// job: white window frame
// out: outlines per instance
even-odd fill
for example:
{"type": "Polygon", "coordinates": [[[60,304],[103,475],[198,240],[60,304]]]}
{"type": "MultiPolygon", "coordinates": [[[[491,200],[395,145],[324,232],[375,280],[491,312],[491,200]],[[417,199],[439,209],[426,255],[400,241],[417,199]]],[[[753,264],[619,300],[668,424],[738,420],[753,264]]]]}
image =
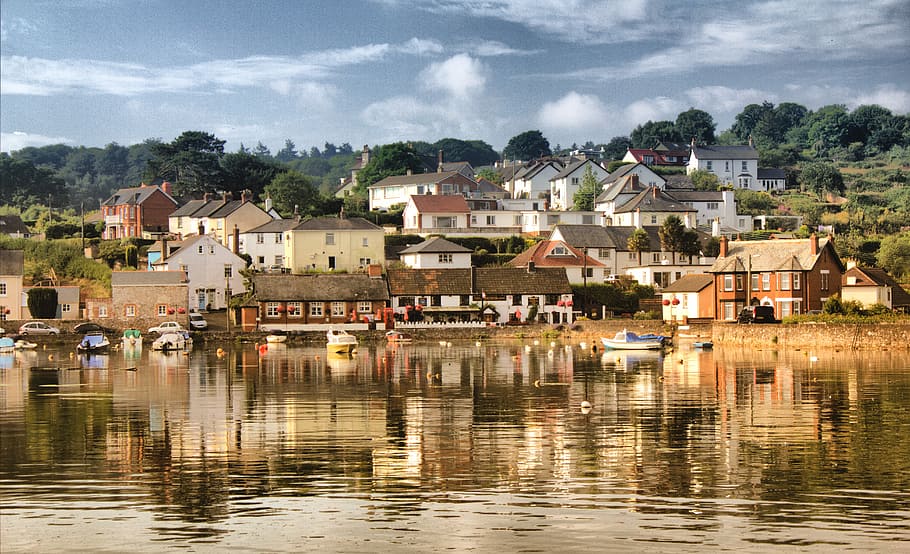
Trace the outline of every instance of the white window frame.
{"type": "Polygon", "coordinates": [[[723,290],[726,292],[732,292],[734,289],[734,285],[733,274],[723,274],[723,290]]]}
{"type": "Polygon", "coordinates": [[[449,264],[453,263],[453,253],[438,253],[438,263],[443,264],[449,264]]]}
{"type": "Polygon", "coordinates": [[[333,301],[331,304],[331,315],[334,317],[344,317],[345,315],[346,306],[345,302],[341,301],[333,301]]]}
{"type": "Polygon", "coordinates": [[[321,302],[310,302],[309,305],[309,315],[312,317],[324,317],[324,304],[321,302]]]}
{"type": "Polygon", "coordinates": [[[357,305],[357,309],[358,313],[372,313],[372,302],[368,301],[359,301],[357,305]]]}
{"type": "Polygon", "coordinates": [[[281,303],[275,302],[268,302],[265,309],[267,318],[278,318],[279,314],[278,309],[281,303]]]}
{"type": "Polygon", "coordinates": [[[333,233],[325,233],[325,245],[335,245],[335,234],[333,233]]]}

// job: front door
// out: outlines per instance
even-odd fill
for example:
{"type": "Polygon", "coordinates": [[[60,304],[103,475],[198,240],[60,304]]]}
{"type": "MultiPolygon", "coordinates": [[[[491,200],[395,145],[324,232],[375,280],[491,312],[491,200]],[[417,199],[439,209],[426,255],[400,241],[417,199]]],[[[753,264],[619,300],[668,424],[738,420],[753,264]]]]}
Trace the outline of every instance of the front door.
{"type": "Polygon", "coordinates": [[[204,290],[199,290],[197,294],[197,298],[198,304],[197,311],[202,312],[206,310],[206,294],[204,290]]]}
{"type": "Polygon", "coordinates": [[[328,269],[333,271],[336,267],[335,258],[335,256],[329,256],[328,259],[328,269]]]}

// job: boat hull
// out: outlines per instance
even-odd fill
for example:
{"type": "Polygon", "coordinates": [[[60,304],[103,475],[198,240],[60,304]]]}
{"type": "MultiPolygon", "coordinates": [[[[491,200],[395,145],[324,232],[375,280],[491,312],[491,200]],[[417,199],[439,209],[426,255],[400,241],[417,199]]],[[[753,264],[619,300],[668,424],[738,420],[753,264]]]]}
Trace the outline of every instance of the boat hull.
{"type": "Polygon", "coordinates": [[[661,349],[663,345],[661,341],[639,341],[633,342],[617,341],[610,339],[602,338],[601,341],[606,348],[617,350],[657,350],[661,349]]]}

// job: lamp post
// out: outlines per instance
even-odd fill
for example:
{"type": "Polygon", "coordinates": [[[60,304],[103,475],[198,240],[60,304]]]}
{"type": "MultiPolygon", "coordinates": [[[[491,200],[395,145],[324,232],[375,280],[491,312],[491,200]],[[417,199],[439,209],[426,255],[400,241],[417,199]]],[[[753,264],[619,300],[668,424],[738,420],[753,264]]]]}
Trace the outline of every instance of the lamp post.
{"type": "Polygon", "coordinates": [[[226,323],[226,331],[229,333],[231,329],[230,312],[230,281],[229,277],[225,277],[225,286],[224,293],[225,297],[226,323]]]}

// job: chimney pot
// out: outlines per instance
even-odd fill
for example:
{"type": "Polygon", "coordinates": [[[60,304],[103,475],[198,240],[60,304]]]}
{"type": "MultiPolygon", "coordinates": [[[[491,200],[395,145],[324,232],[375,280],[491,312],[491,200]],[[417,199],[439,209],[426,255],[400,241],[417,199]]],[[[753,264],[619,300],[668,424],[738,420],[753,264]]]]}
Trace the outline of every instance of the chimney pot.
{"type": "Polygon", "coordinates": [[[819,248],[819,243],[817,235],[813,232],[810,237],[810,251],[813,256],[818,254],[819,248]]]}
{"type": "Polygon", "coordinates": [[[723,258],[728,255],[728,240],[726,236],[722,235],[719,240],[719,257],[723,258]]]}

